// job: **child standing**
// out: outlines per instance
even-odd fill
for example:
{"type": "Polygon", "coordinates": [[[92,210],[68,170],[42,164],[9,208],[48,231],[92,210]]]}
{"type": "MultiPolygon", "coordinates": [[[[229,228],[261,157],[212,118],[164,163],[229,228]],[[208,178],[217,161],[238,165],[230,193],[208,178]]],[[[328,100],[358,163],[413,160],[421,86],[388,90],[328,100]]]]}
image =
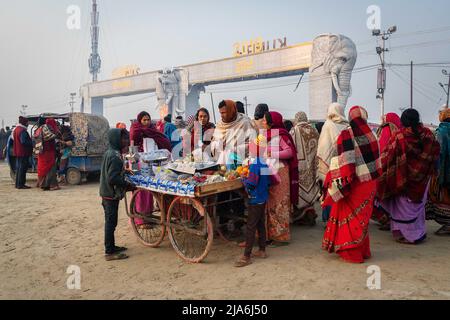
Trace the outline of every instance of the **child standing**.
{"type": "Polygon", "coordinates": [[[102,198],[102,204],[105,214],[105,259],[108,261],[125,259],[129,257],[123,253],[128,248],[122,247],[116,247],[115,242],[114,233],[117,226],[118,218],[118,210],[120,201],[124,198],[126,191],[132,191],[136,189],[136,186],[126,181],[124,177],[125,172],[122,157],[122,150],[129,146],[130,141],[128,132],[124,129],[111,129],[108,134],[109,142],[109,148],[104,156],[101,169],[100,186],[100,195],[102,198]]]}
{"type": "Polygon", "coordinates": [[[265,222],[266,210],[266,205],[269,195],[270,175],[268,166],[265,162],[259,155],[262,154],[260,150],[259,140],[257,140],[255,144],[250,145],[250,154],[256,154],[256,158],[250,165],[248,178],[243,178],[243,182],[249,197],[248,212],[245,249],[244,253],[235,264],[236,267],[244,267],[251,264],[252,251],[256,236],[256,232],[258,232],[259,251],[253,254],[253,257],[267,259],[266,248],[266,229],[265,222]]]}

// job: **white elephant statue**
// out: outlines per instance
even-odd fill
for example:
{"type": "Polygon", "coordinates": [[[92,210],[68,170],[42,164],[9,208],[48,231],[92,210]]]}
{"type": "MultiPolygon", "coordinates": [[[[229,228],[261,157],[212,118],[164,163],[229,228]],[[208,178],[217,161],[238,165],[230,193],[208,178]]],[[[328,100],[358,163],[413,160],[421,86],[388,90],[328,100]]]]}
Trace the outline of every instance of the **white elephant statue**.
{"type": "MultiPolygon", "coordinates": [[[[332,87],[331,97],[325,102],[322,98],[320,108],[326,111],[330,103],[334,102],[338,102],[345,108],[351,93],[351,79],[353,70],[357,60],[357,49],[355,43],[348,37],[341,35],[326,34],[318,36],[314,41],[312,52],[310,74],[311,72],[311,81],[317,81],[319,85],[311,85],[312,90],[324,91],[318,86],[329,85],[325,82],[319,83],[324,79],[331,79],[332,87]]],[[[312,102],[312,108],[316,108],[320,106],[314,106],[314,102],[312,102]]],[[[314,98],[314,92],[310,95],[314,98]]]]}
{"type": "Polygon", "coordinates": [[[184,88],[187,87],[187,81],[185,78],[184,70],[180,69],[168,69],[159,72],[158,80],[156,89],[158,101],[158,107],[168,106],[168,110],[169,114],[171,114],[173,118],[180,116],[184,117],[185,113],[185,109],[187,89],[184,88]]]}

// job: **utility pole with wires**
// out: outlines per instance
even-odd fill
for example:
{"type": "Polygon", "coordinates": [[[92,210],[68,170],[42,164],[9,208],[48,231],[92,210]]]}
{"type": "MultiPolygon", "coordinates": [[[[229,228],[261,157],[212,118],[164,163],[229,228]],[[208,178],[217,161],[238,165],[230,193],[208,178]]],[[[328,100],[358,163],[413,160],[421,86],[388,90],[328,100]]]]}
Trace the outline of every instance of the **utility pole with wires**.
{"type": "Polygon", "coordinates": [[[245,108],[247,117],[249,115],[248,110],[248,106],[250,106],[250,104],[248,104],[248,99],[246,95],[243,99],[245,103],[245,108]]]}
{"type": "Polygon", "coordinates": [[[71,113],[75,112],[74,111],[74,108],[76,93],[70,93],[71,100],[70,100],[69,104],[71,109],[71,113]]]}
{"type": "Polygon", "coordinates": [[[449,107],[450,89],[450,71],[449,73],[446,69],[442,70],[442,74],[447,77],[448,77],[448,84],[446,85],[442,84],[444,83],[439,83],[440,87],[441,86],[445,93],[447,97],[446,104],[447,108],[449,107]],[[446,87],[448,88],[445,88],[446,87]]]}
{"type": "Polygon", "coordinates": [[[413,104],[414,85],[413,71],[413,67],[414,67],[413,61],[411,61],[411,75],[410,92],[410,97],[411,101],[410,108],[412,109],[414,105],[413,104]]]}
{"type": "Polygon", "coordinates": [[[376,37],[381,38],[381,46],[376,47],[376,51],[380,58],[381,62],[381,66],[378,71],[378,92],[377,99],[381,99],[381,116],[383,117],[385,113],[385,102],[386,80],[386,72],[385,53],[389,51],[386,47],[386,42],[390,37],[394,33],[398,30],[396,26],[392,26],[386,31],[382,32],[378,29],[372,30],[372,35],[376,37]]]}

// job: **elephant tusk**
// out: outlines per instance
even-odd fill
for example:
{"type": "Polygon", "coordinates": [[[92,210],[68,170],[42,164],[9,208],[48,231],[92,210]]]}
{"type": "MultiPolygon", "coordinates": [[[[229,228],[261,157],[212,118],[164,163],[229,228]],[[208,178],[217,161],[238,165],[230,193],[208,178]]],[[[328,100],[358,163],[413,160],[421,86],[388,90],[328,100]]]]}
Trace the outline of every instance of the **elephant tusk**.
{"type": "Polygon", "coordinates": [[[337,75],[334,73],[331,74],[332,78],[332,81],[336,91],[338,94],[339,95],[341,96],[342,94],[341,88],[340,88],[337,75]]]}

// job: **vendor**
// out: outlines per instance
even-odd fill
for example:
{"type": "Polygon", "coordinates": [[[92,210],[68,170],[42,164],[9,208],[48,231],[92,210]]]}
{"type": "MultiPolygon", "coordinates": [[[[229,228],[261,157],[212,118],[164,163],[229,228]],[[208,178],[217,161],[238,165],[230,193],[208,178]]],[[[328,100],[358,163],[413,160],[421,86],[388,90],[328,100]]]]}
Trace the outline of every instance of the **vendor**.
{"type": "Polygon", "coordinates": [[[217,159],[220,164],[225,164],[228,160],[228,154],[236,153],[241,159],[248,158],[249,152],[249,141],[255,139],[257,134],[249,118],[237,112],[237,108],[235,102],[230,100],[224,100],[219,105],[219,111],[221,115],[221,121],[217,124],[217,128],[215,129],[211,145],[211,153],[215,159],[217,159]]]}
{"type": "MultiPolygon", "coordinates": [[[[142,111],[137,117],[137,121],[133,123],[130,129],[130,139],[135,144],[131,144],[138,147],[139,153],[144,151],[143,143],[144,145],[144,138],[150,138],[154,140],[159,149],[165,149],[172,151],[171,141],[166,136],[151,125],[151,118],[148,112],[142,111]]],[[[151,192],[147,191],[139,191],[139,193],[136,197],[136,209],[138,213],[145,213],[152,212],[153,208],[153,198],[151,192]]],[[[135,224],[140,228],[145,228],[147,227],[142,219],[134,219],[135,224]]]]}
{"type": "Polygon", "coordinates": [[[210,116],[209,111],[205,108],[200,108],[197,112],[195,116],[196,123],[193,128],[191,132],[191,151],[199,147],[199,143],[201,143],[203,149],[211,144],[211,140],[213,136],[214,132],[215,126],[214,124],[210,122],[210,116]]]}
{"type": "Polygon", "coordinates": [[[173,150],[169,139],[162,133],[157,130],[151,123],[151,118],[149,113],[142,111],[137,117],[137,121],[133,123],[130,129],[130,138],[134,146],[138,147],[139,152],[143,152],[144,150],[143,146],[144,138],[150,138],[154,140],[159,149],[166,149],[170,151],[173,150]]]}

